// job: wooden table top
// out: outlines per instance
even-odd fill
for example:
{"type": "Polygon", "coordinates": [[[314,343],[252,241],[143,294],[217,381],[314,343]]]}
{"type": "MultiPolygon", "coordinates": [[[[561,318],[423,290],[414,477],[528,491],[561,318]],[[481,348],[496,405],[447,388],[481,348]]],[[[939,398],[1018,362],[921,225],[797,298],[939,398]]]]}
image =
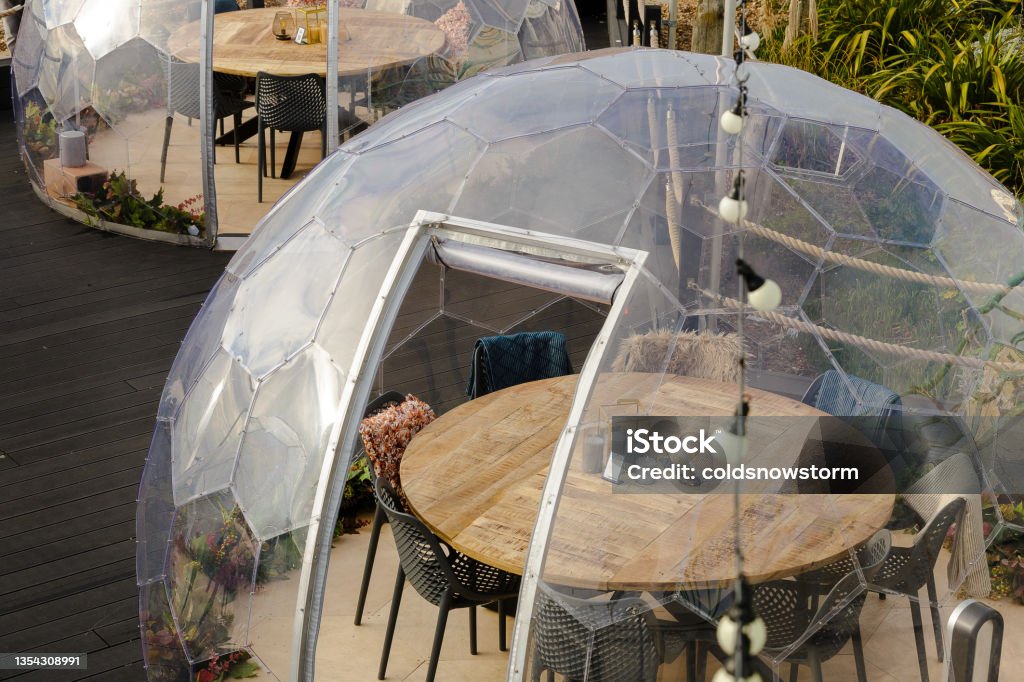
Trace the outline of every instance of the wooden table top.
{"type": "MultiPolygon", "coordinates": [[[[260,71],[281,75],[297,75],[311,73],[326,75],[326,43],[302,45],[276,39],[271,29],[275,14],[284,8],[264,8],[216,14],[214,28],[214,70],[218,72],[253,77],[260,71]]],[[[410,63],[441,50],[445,42],[445,34],[431,22],[402,14],[339,7],[339,17],[342,28],[339,41],[339,75],[365,75],[369,72],[410,63]]],[[[179,27],[168,40],[168,50],[182,61],[198,62],[200,45],[198,21],[179,27]]]]}
{"type": "MultiPolygon", "coordinates": [[[[437,419],[413,438],[402,459],[401,479],[413,511],[440,537],[470,557],[521,575],[554,445],[564,428],[578,376],[574,375],[518,385],[463,404],[437,419]]],[[[548,583],[605,590],[670,590],[684,587],[725,585],[735,577],[733,495],[729,492],[697,493],[613,494],[610,482],[582,471],[580,438],[577,443],[553,527],[543,576],[548,583]]],[[[862,543],[888,522],[894,501],[893,494],[770,494],[742,494],[742,531],[746,572],[753,582],[788,576],[829,563],[862,543]]],[[[730,415],[735,411],[736,386],[700,379],[670,376],[659,385],[657,374],[603,374],[588,405],[612,405],[619,399],[639,398],[651,415],[730,415]]],[[[752,457],[782,453],[791,465],[818,419],[827,415],[801,403],[776,394],[750,389],[751,415],[747,424],[752,457]],[[768,419],[781,416],[813,419],[768,419]]],[[[719,490],[732,491],[731,482],[719,490]]]]}

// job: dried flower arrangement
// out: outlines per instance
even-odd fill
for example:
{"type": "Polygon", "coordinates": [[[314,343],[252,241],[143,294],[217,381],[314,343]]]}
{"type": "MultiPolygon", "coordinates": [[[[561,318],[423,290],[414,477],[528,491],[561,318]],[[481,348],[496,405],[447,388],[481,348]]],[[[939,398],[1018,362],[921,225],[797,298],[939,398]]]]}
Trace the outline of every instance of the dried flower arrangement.
{"type": "Polygon", "coordinates": [[[404,496],[399,475],[399,467],[405,450],[414,435],[437,417],[429,405],[410,394],[406,398],[404,402],[389,407],[376,414],[362,420],[359,431],[364,447],[378,477],[382,477],[389,482],[404,501],[404,496]]]}
{"type": "Polygon", "coordinates": [[[468,51],[468,35],[471,23],[471,17],[463,1],[460,0],[457,5],[451,8],[435,21],[435,25],[443,31],[446,37],[445,56],[452,62],[458,65],[465,61],[468,51]]]}

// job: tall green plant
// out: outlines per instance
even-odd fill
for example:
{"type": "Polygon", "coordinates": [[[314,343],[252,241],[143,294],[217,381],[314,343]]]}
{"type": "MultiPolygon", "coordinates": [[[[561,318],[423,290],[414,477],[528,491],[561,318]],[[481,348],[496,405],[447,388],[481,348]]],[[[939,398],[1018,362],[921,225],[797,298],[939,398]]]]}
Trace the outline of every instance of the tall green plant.
{"type": "Polygon", "coordinates": [[[818,37],[801,36],[789,50],[782,50],[782,26],[767,42],[762,57],[803,69],[899,109],[938,129],[1019,196],[1024,192],[1024,124],[1018,104],[1024,94],[1024,30],[1020,26],[1019,0],[820,0],[818,37]]]}

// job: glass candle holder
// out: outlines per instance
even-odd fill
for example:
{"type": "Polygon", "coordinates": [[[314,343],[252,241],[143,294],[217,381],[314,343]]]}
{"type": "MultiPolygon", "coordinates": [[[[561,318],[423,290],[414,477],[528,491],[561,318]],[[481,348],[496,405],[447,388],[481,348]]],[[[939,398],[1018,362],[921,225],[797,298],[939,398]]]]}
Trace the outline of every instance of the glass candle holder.
{"type": "Polygon", "coordinates": [[[286,11],[279,11],[275,13],[273,24],[273,33],[278,40],[289,40],[292,35],[294,27],[294,19],[291,13],[286,11]]]}
{"type": "Polygon", "coordinates": [[[326,37],[326,7],[303,7],[296,9],[296,22],[297,26],[304,28],[306,41],[310,44],[315,44],[323,42],[326,37]]]}

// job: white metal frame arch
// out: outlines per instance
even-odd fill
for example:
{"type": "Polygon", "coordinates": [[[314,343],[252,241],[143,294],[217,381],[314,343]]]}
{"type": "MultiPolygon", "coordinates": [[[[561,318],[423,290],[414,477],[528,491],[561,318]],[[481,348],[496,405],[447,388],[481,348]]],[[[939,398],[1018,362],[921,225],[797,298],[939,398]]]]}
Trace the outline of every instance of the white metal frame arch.
{"type": "MultiPolygon", "coordinates": [[[[642,271],[647,252],[419,210],[406,230],[360,337],[336,413],[338,417],[328,442],[313,507],[301,571],[293,630],[291,680],[309,682],[314,679],[316,648],[334,523],[321,523],[337,516],[345,483],[339,473],[347,470],[362,415],[359,407],[367,402],[377,366],[383,355],[389,333],[414,277],[435,238],[587,264],[612,264],[625,274],[612,303],[612,307],[582,369],[568,423],[573,425],[581,416],[584,402],[579,398],[589,394],[610,337],[632,287],[642,271]]],[[[577,429],[567,428],[559,438],[530,547],[519,604],[523,615],[531,610],[559,492],[577,429]]],[[[528,629],[522,624],[530,619],[520,617],[515,626],[508,678],[521,679],[528,629]]]]}

